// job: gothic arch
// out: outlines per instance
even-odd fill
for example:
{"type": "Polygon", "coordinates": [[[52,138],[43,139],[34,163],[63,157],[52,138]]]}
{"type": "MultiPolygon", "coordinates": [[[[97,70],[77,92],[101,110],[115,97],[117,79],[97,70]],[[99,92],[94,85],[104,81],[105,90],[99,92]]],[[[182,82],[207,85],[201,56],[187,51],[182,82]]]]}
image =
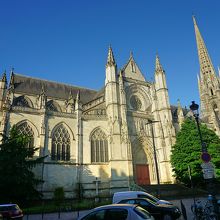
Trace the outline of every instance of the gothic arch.
{"type": "Polygon", "coordinates": [[[136,166],[140,164],[145,165],[149,167],[149,174],[151,182],[155,182],[156,180],[156,170],[154,158],[153,147],[150,137],[137,137],[132,143],[132,153],[133,163],[134,175],[135,181],[137,177],[137,173],[136,166]]]}
{"type": "Polygon", "coordinates": [[[33,108],[33,104],[32,102],[27,96],[23,95],[22,96],[16,97],[13,101],[13,105],[16,106],[26,107],[33,108]]]}
{"type": "Polygon", "coordinates": [[[75,140],[74,134],[69,126],[64,122],[59,122],[59,123],[55,125],[50,134],[50,137],[52,137],[54,133],[55,130],[61,125],[63,125],[68,131],[71,135],[69,136],[71,136],[71,140],[75,140]]]}
{"type": "Polygon", "coordinates": [[[105,134],[107,138],[107,135],[108,137],[106,129],[103,128],[99,126],[95,128],[91,131],[91,132],[89,136],[89,141],[91,141],[92,136],[94,133],[95,132],[98,130],[102,130],[105,134]]]}

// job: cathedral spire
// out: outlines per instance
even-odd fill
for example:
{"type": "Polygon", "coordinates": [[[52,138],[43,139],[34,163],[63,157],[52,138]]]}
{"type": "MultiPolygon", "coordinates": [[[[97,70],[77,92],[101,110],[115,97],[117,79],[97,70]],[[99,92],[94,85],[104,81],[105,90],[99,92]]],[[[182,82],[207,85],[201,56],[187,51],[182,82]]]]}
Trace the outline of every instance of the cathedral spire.
{"type": "Polygon", "coordinates": [[[115,61],[113,53],[111,46],[109,46],[108,55],[107,62],[106,66],[110,66],[115,65],[115,61]]]}
{"type": "Polygon", "coordinates": [[[201,79],[207,80],[212,82],[215,77],[215,71],[213,65],[209,56],[208,51],[205,44],[198,27],[197,24],[195,17],[193,15],[193,20],[195,32],[196,38],[197,47],[199,60],[200,65],[200,69],[201,79]]]}

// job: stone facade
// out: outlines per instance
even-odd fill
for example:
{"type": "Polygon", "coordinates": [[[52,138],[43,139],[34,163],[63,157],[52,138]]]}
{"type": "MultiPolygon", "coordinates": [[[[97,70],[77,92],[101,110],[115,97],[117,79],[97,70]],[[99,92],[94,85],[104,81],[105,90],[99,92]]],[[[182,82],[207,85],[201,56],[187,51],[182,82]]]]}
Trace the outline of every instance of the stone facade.
{"type": "Polygon", "coordinates": [[[46,198],[51,198],[56,187],[63,187],[67,197],[75,197],[83,188],[83,197],[90,197],[96,195],[98,186],[100,195],[109,195],[115,191],[129,189],[134,183],[141,185],[157,183],[156,167],[158,170],[160,183],[174,183],[170,162],[171,147],[175,142],[175,137],[186,114],[186,110],[181,109],[180,102],[177,107],[170,105],[166,77],[158,56],[156,56],[155,75],[155,82],[147,81],[136,64],[132,54],[127,63],[122,69],[118,70],[114,57],[112,49],[109,48],[106,67],[105,85],[101,90],[97,91],[34,78],[18,74],[12,70],[9,83],[7,83],[6,74],[4,73],[0,82],[0,122],[0,132],[7,135],[12,126],[16,125],[21,133],[25,133],[32,137],[32,145],[40,148],[35,156],[48,156],[42,165],[35,168],[36,175],[45,181],[40,187],[46,198]],[[155,155],[156,155],[158,167],[155,166],[155,155]]]}

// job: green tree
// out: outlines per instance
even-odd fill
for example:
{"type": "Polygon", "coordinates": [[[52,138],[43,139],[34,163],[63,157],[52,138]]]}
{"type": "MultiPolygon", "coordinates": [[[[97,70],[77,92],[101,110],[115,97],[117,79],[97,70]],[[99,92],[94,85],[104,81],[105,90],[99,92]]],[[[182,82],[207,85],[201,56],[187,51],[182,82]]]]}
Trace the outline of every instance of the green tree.
{"type": "Polygon", "coordinates": [[[4,137],[1,145],[0,146],[0,174],[1,178],[0,183],[0,198],[1,202],[16,202],[23,203],[32,199],[38,199],[42,196],[36,189],[37,185],[43,181],[36,178],[32,170],[37,164],[43,162],[44,157],[39,157],[35,160],[33,156],[38,149],[33,147],[29,148],[27,145],[29,141],[29,137],[19,134],[14,125],[10,131],[9,137],[4,137]]]}
{"type": "MultiPolygon", "coordinates": [[[[195,120],[189,118],[184,121],[181,129],[178,133],[176,138],[176,142],[174,146],[172,146],[171,163],[175,176],[177,180],[188,185],[190,185],[189,173],[188,169],[191,168],[191,174],[193,182],[195,186],[204,183],[201,165],[203,161],[201,159],[201,142],[199,137],[198,130],[195,120]]],[[[206,143],[208,152],[211,156],[211,162],[215,165],[216,179],[220,180],[220,140],[218,136],[210,129],[204,124],[200,124],[201,134],[202,134],[203,142],[206,143]]]]}

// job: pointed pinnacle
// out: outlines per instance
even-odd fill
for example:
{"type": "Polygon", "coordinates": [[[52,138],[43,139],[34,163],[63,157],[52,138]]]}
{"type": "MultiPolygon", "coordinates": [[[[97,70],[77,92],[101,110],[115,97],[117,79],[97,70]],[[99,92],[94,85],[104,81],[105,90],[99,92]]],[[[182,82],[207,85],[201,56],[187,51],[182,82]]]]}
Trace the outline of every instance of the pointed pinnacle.
{"type": "Polygon", "coordinates": [[[2,77],[1,81],[3,82],[7,82],[6,71],[7,70],[5,70],[2,75],[2,77]]]}
{"type": "Polygon", "coordinates": [[[69,91],[69,95],[68,99],[71,99],[73,97],[72,92],[72,90],[69,91]]]}
{"type": "Polygon", "coordinates": [[[181,107],[180,99],[177,100],[178,106],[178,108],[182,108],[181,107]]]}
{"type": "Polygon", "coordinates": [[[79,89],[76,96],[76,100],[80,100],[80,91],[79,89]]]}
{"type": "Polygon", "coordinates": [[[10,87],[13,87],[14,85],[14,68],[12,68],[10,76],[10,82],[9,83],[10,87]]]}
{"type": "Polygon", "coordinates": [[[116,64],[115,63],[113,52],[111,46],[109,46],[108,55],[107,61],[107,65],[111,66],[116,64]]]}
{"type": "Polygon", "coordinates": [[[41,94],[45,94],[45,88],[43,84],[41,86],[41,94]]]}
{"type": "Polygon", "coordinates": [[[157,53],[156,57],[155,70],[158,71],[163,71],[162,65],[160,63],[159,57],[157,53]]]}

